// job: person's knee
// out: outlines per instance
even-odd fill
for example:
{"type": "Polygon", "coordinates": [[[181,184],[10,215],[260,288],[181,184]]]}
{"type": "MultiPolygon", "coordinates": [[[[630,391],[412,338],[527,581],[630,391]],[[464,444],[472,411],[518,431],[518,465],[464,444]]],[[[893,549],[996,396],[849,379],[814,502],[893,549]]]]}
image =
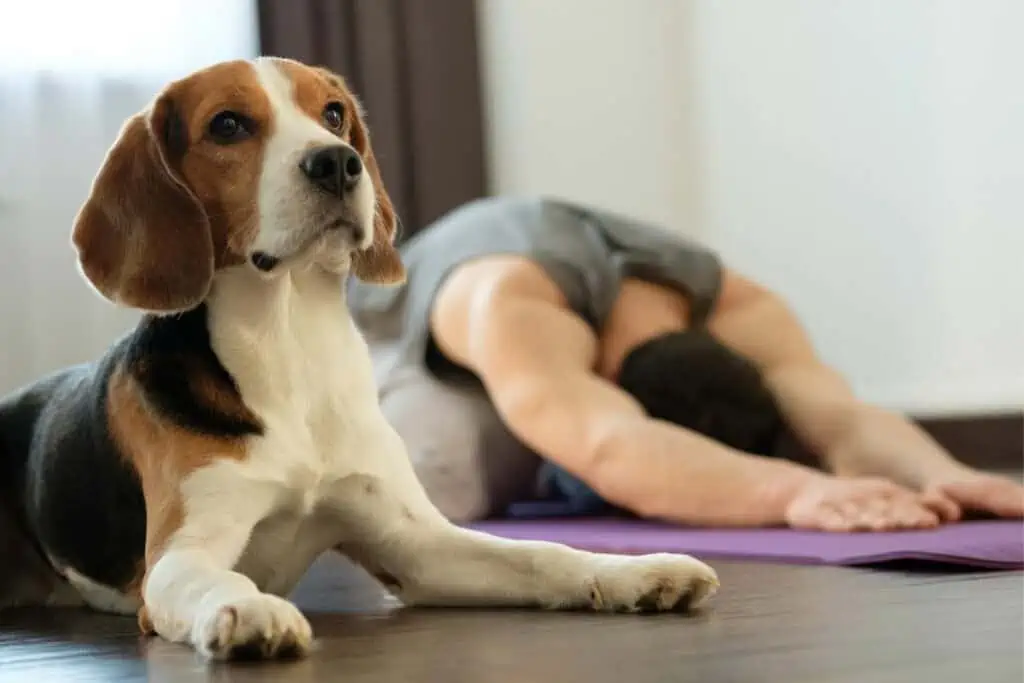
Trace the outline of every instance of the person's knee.
{"type": "Polygon", "coordinates": [[[424,377],[405,383],[386,393],[380,404],[385,417],[403,440],[417,476],[431,500],[446,517],[457,522],[468,522],[484,518],[523,493],[523,488],[529,486],[536,468],[535,458],[512,440],[502,426],[485,396],[475,391],[448,386],[436,379],[424,377]]]}
{"type": "Polygon", "coordinates": [[[408,385],[387,393],[380,402],[384,416],[403,440],[416,474],[432,502],[449,518],[458,521],[469,521],[482,517],[487,512],[488,498],[482,478],[474,465],[475,450],[478,442],[477,426],[473,422],[472,416],[452,403],[447,396],[432,387],[423,385],[408,385]]]}

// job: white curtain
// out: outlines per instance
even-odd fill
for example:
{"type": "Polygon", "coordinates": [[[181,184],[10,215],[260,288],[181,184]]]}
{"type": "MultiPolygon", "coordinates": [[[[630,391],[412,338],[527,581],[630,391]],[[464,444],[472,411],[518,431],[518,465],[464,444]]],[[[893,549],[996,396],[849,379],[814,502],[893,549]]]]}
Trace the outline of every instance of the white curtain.
{"type": "Polygon", "coordinates": [[[0,9],[0,394],[61,366],[92,359],[132,325],[137,316],[101,300],[78,273],[69,239],[71,223],[106,152],[125,119],[145,106],[167,81],[219,60],[252,57],[257,51],[255,8],[252,0],[179,0],[157,4],[135,0],[92,0],[88,2],[18,2],[0,9]]]}

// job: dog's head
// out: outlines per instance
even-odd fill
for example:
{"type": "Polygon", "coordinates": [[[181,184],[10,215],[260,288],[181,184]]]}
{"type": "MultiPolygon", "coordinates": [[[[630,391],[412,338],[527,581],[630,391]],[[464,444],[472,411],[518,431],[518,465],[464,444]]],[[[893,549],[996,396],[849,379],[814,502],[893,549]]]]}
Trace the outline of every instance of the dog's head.
{"type": "Polygon", "coordinates": [[[239,61],[218,64],[168,85],[145,111],[128,119],[95,179],[90,194],[75,221],[72,238],[83,274],[106,299],[158,314],[192,309],[206,298],[218,270],[245,266],[269,273],[295,259],[315,258],[334,270],[349,268],[357,278],[376,283],[400,283],[406,274],[393,243],[396,219],[375,159],[359,105],[343,80],[335,74],[290,60],[262,58],[253,62],[239,61]]]}

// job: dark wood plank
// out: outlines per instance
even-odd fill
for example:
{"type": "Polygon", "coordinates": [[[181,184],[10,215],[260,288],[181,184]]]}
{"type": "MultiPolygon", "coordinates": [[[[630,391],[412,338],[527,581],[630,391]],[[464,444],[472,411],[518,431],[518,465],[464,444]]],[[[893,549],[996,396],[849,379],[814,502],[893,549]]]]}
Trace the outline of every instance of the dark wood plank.
{"type": "Polygon", "coordinates": [[[1024,681],[1024,573],[936,573],[732,563],[717,563],[725,588],[710,610],[698,616],[612,616],[503,610],[395,610],[365,575],[335,558],[324,558],[315,566],[294,597],[310,616],[320,648],[309,660],[293,663],[207,666],[184,647],[137,637],[133,620],[72,611],[24,610],[3,615],[0,627],[0,681],[243,681],[408,681],[520,683],[620,682],[655,683],[742,681],[801,683],[918,681],[995,683],[1024,681]]]}
{"type": "Polygon", "coordinates": [[[1010,412],[966,416],[921,418],[919,422],[936,440],[962,460],[976,467],[1005,470],[1009,469],[1020,470],[1024,467],[1024,412],[1010,412]]]}
{"type": "MultiPolygon", "coordinates": [[[[977,468],[1009,472],[1020,472],[1024,467],[1024,413],[1018,411],[964,416],[939,416],[916,418],[917,423],[939,443],[959,460],[977,468]]],[[[791,434],[784,434],[778,443],[775,455],[811,466],[817,466],[818,458],[802,447],[791,434]]]]}

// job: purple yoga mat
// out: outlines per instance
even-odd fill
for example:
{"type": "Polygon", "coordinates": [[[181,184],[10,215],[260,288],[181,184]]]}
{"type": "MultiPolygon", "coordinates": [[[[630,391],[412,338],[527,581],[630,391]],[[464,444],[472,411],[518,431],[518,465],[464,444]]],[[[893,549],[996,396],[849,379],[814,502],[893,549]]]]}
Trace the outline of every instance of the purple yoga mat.
{"type": "Polygon", "coordinates": [[[930,530],[880,533],[835,533],[778,529],[694,529],[633,520],[613,519],[496,520],[474,524],[473,528],[506,538],[554,541],[585,550],[620,553],[681,552],[704,558],[759,560],[796,564],[865,565],[898,560],[922,560],[944,564],[999,569],[1024,569],[1024,522],[1011,520],[985,521],[967,521],[930,530]]]}

